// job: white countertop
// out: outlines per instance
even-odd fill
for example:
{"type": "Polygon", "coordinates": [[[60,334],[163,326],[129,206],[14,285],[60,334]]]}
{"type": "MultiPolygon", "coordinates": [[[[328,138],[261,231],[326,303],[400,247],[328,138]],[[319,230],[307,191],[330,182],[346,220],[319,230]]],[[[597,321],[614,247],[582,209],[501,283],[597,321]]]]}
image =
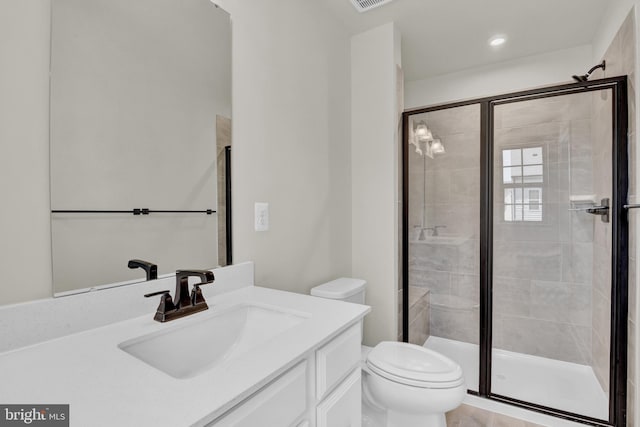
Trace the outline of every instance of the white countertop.
{"type": "Polygon", "coordinates": [[[70,425],[74,427],[127,426],[201,426],[211,421],[266,384],[300,360],[313,348],[321,345],[338,332],[357,322],[369,312],[370,307],[257,287],[248,287],[208,298],[209,310],[163,324],[153,320],[154,313],[0,354],[0,403],[5,404],[70,404],[70,425]],[[130,339],[175,326],[198,317],[205,318],[238,303],[258,303],[307,313],[311,316],[298,325],[260,346],[260,350],[243,354],[192,378],[176,379],[150,366],[118,348],[118,344],[130,339]]]}

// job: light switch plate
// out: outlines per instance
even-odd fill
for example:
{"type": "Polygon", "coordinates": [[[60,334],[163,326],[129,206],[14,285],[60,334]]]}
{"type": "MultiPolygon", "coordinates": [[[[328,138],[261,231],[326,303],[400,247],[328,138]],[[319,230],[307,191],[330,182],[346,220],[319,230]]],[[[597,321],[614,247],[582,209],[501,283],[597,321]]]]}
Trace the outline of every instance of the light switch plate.
{"type": "Polygon", "coordinates": [[[254,219],[254,223],[255,231],[269,231],[269,204],[265,202],[256,202],[254,211],[255,211],[254,219]]]}

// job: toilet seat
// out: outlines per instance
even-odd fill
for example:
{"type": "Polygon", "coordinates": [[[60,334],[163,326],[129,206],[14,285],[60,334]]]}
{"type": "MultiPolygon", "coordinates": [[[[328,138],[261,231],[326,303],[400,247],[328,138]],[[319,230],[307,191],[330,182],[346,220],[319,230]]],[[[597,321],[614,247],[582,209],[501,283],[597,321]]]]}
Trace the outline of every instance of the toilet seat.
{"type": "Polygon", "coordinates": [[[453,388],[464,384],[463,374],[460,366],[448,358],[432,350],[405,342],[380,342],[368,355],[366,362],[368,368],[374,373],[395,382],[422,388],[453,388]]]}

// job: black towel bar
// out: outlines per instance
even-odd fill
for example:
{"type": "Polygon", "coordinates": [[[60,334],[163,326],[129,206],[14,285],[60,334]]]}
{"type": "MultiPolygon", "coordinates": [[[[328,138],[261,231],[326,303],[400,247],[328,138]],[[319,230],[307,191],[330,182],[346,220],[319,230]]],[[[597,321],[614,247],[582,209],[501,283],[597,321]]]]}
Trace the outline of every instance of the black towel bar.
{"type": "Polygon", "coordinates": [[[51,213],[54,214],[62,213],[83,214],[123,214],[144,215],[148,215],[154,213],[203,213],[209,215],[217,212],[213,209],[199,210],[154,210],[146,208],[135,208],[131,210],[52,210],[51,213]]]}

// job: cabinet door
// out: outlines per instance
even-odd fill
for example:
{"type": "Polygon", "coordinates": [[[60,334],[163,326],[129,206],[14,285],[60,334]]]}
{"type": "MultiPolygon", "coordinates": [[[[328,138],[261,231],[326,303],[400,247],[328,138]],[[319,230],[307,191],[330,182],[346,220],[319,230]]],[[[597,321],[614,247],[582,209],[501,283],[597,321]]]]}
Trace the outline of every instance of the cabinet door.
{"type": "Polygon", "coordinates": [[[317,407],[317,427],[361,427],[361,369],[357,368],[317,407]]]}
{"type": "Polygon", "coordinates": [[[286,427],[290,426],[307,411],[307,362],[305,361],[290,370],[272,383],[244,402],[222,418],[213,422],[210,426],[221,427],[286,427]]]}
{"type": "Polygon", "coordinates": [[[316,389],[316,396],[318,400],[322,400],[328,392],[352,371],[354,367],[359,366],[361,357],[361,327],[359,322],[335,338],[316,352],[316,372],[317,378],[316,389]]]}

